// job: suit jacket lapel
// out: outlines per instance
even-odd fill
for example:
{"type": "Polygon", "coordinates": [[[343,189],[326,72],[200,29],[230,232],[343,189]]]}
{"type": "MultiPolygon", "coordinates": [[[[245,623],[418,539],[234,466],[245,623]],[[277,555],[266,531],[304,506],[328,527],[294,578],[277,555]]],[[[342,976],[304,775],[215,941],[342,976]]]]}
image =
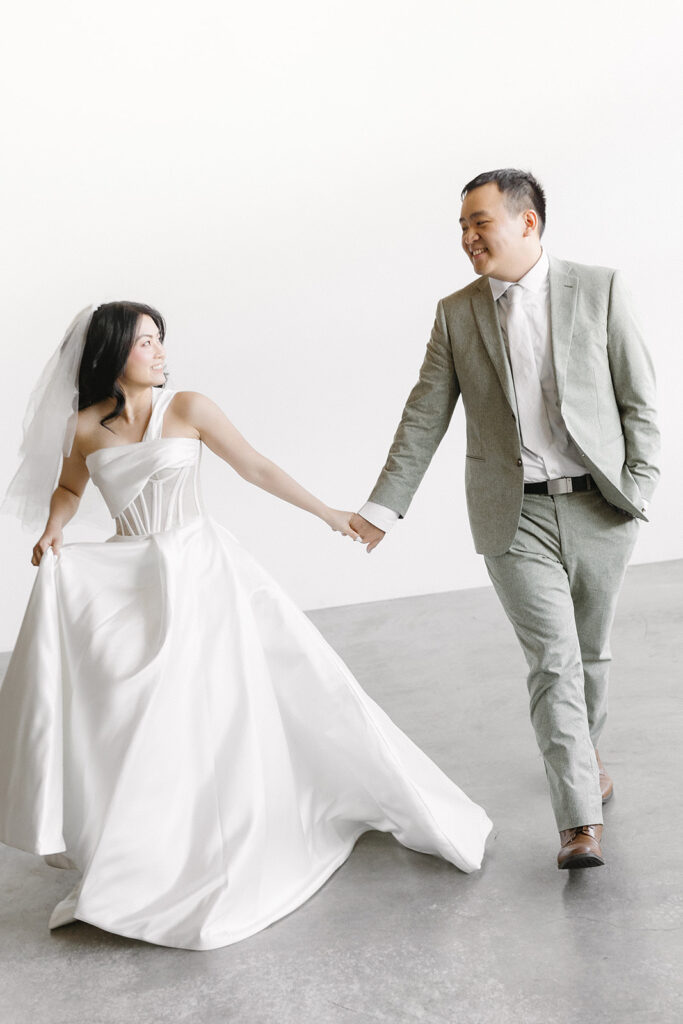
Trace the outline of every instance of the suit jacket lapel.
{"type": "Polygon", "coordinates": [[[513,380],[494,299],[492,295],[488,278],[483,278],[478,282],[479,287],[472,297],[472,301],[475,318],[483,341],[498,376],[506,398],[512,410],[516,410],[516,403],[513,380]]]}
{"type": "Polygon", "coordinates": [[[577,302],[579,283],[578,277],[573,273],[567,273],[563,263],[551,257],[549,261],[550,266],[549,273],[551,324],[551,341],[556,380],[560,402],[563,398],[577,302]]]}

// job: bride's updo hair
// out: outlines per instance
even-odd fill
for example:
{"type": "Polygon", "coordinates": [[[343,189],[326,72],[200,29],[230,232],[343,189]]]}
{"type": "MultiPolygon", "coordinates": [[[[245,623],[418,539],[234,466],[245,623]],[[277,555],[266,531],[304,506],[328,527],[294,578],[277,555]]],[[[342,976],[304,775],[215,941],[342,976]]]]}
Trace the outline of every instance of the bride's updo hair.
{"type": "Polygon", "coordinates": [[[157,310],[145,304],[126,301],[117,301],[100,305],[93,314],[86,338],[79,370],[79,410],[84,409],[108,398],[115,398],[115,408],[99,422],[105,425],[106,421],[117,417],[125,408],[125,396],[117,381],[123,371],[135,340],[136,330],[140,316],[147,315],[153,320],[159,331],[161,340],[165,338],[165,321],[157,310]]]}

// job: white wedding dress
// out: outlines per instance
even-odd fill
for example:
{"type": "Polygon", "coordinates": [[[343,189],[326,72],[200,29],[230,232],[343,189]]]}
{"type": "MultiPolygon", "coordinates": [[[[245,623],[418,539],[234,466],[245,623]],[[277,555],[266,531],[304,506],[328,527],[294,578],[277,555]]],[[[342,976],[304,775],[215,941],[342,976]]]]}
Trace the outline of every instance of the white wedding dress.
{"type": "Polygon", "coordinates": [[[121,935],[179,948],[210,949],[242,940],[290,912],[311,896],[349,855],[358,836],[369,829],[389,831],[408,848],[441,856],[466,872],[479,868],[491,823],[484,812],[436,767],[362,690],[350,672],[301,611],[229,532],[204,514],[198,488],[199,440],[162,437],[163,416],[174,392],[155,390],[152,417],[142,442],[101,449],[88,456],[87,465],[117,524],[117,535],[106,542],[66,544],[57,559],[50,550],[44,555],[0,694],[0,841],[36,854],[62,854],[82,873],[79,887],[52,913],[51,928],[77,919],[121,935]]]}

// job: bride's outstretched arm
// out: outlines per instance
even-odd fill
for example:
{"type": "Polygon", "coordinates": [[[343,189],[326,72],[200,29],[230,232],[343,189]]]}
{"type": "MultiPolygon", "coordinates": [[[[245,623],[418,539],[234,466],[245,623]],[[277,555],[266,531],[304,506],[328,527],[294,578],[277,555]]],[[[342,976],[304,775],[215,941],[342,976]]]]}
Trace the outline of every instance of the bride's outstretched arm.
{"type": "Polygon", "coordinates": [[[349,525],[352,513],[330,508],[309,492],[277,465],[253,448],[228,419],[219,407],[205,396],[195,392],[182,392],[177,395],[174,404],[180,417],[196,429],[201,440],[216,454],[229,464],[244,479],[279,498],[320,518],[333,529],[356,540],[361,538],[349,525]]]}
{"type": "Polygon", "coordinates": [[[59,554],[63,540],[63,528],[77,512],[81,496],[90,477],[83,457],[75,443],[72,452],[64,461],[58,485],[51,498],[49,514],[45,530],[33,549],[31,563],[38,566],[44,554],[51,547],[55,555],[59,554]]]}

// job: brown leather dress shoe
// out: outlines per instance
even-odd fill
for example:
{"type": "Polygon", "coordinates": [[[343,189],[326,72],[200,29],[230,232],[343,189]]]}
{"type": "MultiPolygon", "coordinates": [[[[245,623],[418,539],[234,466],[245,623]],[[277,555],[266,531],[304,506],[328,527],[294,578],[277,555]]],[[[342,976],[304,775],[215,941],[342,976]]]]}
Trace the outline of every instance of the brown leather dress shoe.
{"type": "Polygon", "coordinates": [[[600,845],[603,827],[600,823],[592,825],[587,825],[560,831],[561,848],[558,854],[558,869],[569,869],[584,868],[604,865],[604,860],[600,845]]]}
{"type": "Polygon", "coordinates": [[[613,783],[601,760],[596,748],[595,752],[599,770],[599,781],[603,806],[613,795],[613,783]]]}

